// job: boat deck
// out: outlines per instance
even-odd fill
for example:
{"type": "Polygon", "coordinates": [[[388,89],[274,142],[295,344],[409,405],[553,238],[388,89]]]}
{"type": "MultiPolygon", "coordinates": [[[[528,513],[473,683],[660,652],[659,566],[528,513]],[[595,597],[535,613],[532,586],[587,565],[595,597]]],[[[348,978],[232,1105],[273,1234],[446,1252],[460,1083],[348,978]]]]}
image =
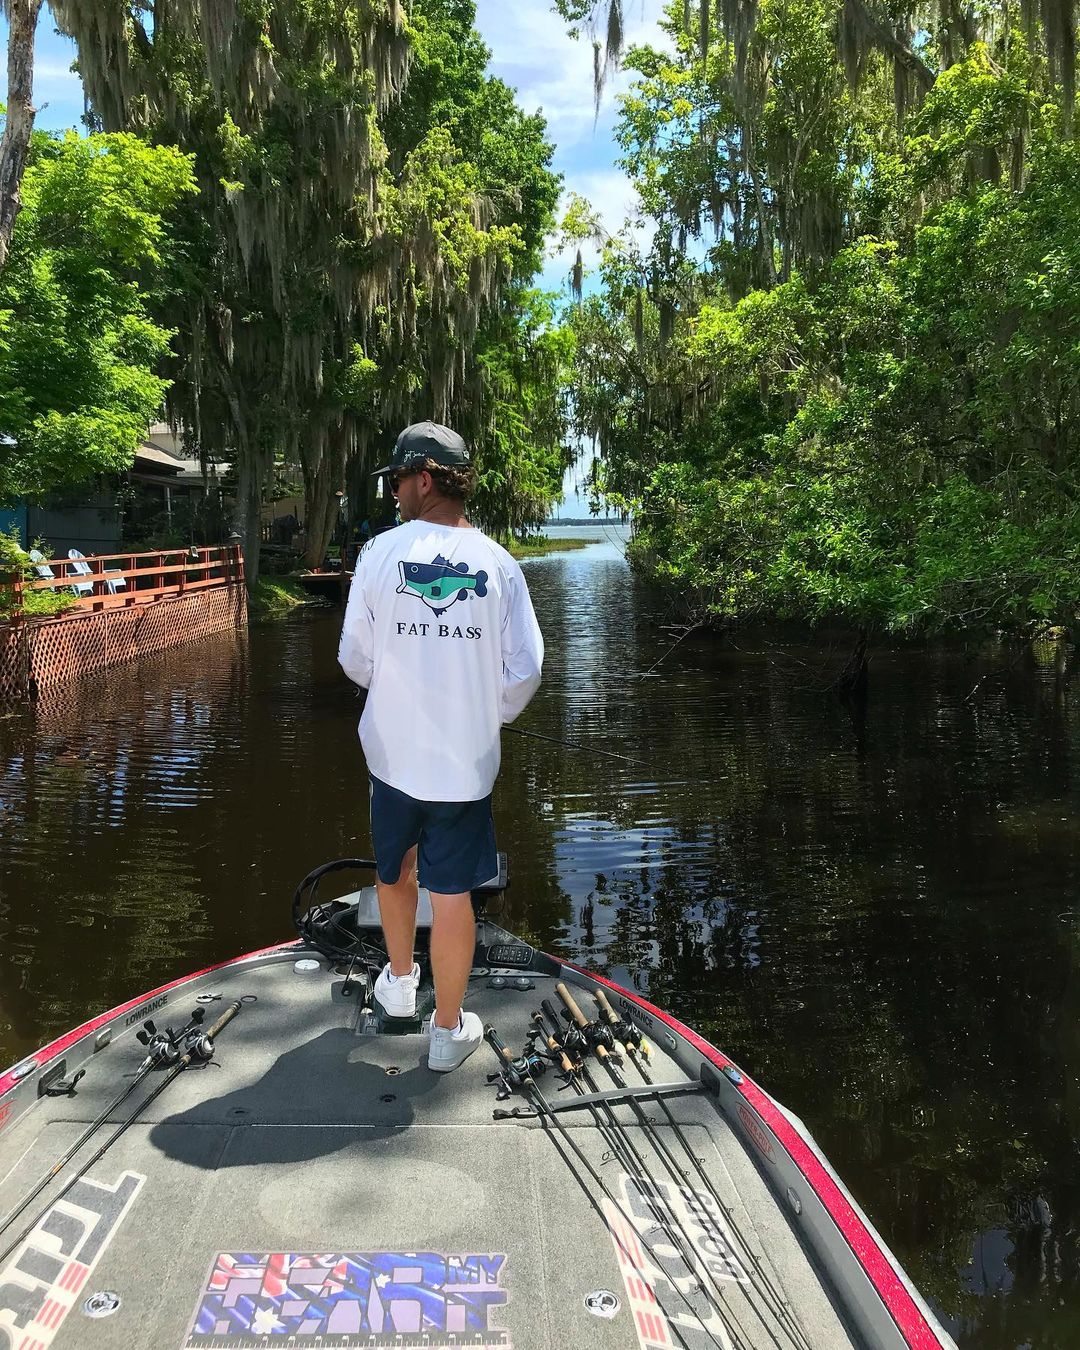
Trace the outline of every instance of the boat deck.
{"type": "MultiPolygon", "coordinates": [[[[647,1128],[625,1104],[614,1109],[640,1161],[636,1178],[585,1110],[559,1113],[567,1137],[547,1119],[493,1121],[495,1055],[486,1044],[450,1076],[427,1070],[425,1036],[372,1034],[360,984],[342,997],[343,978],[327,968],[297,974],[292,956],[242,972],[227,968],[197,988],[223,996],[207,1006],[207,1025],[240,994],[257,995],[221,1034],[213,1063],[181,1072],[0,1269],[0,1345],[16,1350],[155,1350],[259,1346],[512,1346],[519,1350],[573,1347],[810,1347],[833,1350],[856,1344],[782,1209],[707,1094],[665,1099],[722,1204],[707,1193],[665,1111],[654,1100],[644,1104],[647,1128]],[[566,1142],[575,1142],[622,1205],[615,1209],[566,1142]],[[681,1235],[692,1235],[691,1273],[681,1235]],[[656,1297],[640,1277],[649,1271],[656,1297]]],[[[75,1096],[43,1100],[0,1137],[0,1214],[6,1214],[129,1080],[144,1052],[130,1035],[92,1057],[75,1096]]],[[[542,996],[554,999],[554,978],[530,973],[533,990],[493,989],[481,973],[472,982],[467,1004],[517,1052],[542,996]]],[[[155,1020],[176,1025],[194,1008],[194,990],[178,989],[155,1020]]],[[[657,1050],[651,1066],[655,1083],[685,1080],[683,1070],[657,1050]]],[[[539,1083],[551,1102],[568,1098],[550,1072],[539,1083]]],[[[142,1087],[114,1114],[119,1123],[143,1094],[142,1087]]],[[[105,1140],[106,1126],[61,1178],[105,1140]]],[[[59,1182],[23,1216],[29,1223],[59,1182]]],[[[614,1086],[594,1065],[597,1089],[614,1086]]],[[[0,1236],[0,1251],[13,1239],[19,1224],[0,1236]]]]}

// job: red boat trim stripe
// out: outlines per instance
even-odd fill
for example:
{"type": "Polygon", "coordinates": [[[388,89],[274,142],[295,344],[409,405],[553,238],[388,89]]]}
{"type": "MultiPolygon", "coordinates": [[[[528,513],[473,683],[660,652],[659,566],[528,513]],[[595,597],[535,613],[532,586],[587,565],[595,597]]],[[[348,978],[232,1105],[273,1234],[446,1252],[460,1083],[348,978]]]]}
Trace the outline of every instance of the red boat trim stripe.
{"type": "Polygon", "coordinates": [[[95,1017],[24,1058],[0,1075],[0,1097],[23,1080],[23,1076],[15,1077],[14,1069],[32,1059],[40,1068],[72,1046],[85,1036],[140,1005],[203,976],[255,957],[301,945],[298,939],[275,944],[207,967],[174,980],[95,1017]]]}
{"type": "MultiPolygon", "coordinates": [[[[802,1173],[847,1242],[912,1350],[940,1350],[941,1342],[918,1305],[875,1239],[808,1144],[756,1083],[743,1073],[743,1082],[735,1087],[765,1122],[802,1173]]],[[[563,960],[562,964],[626,997],[677,1032],[710,1061],[721,1069],[734,1063],[678,1019],[629,990],[604,977],[563,960]]]]}
{"type": "MultiPolygon", "coordinates": [[[[742,1083],[734,1086],[762,1118],[795,1163],[843,1235],[912,1350],[939,1350],[941,1343],[885,1254],[808,1144],[754,1081],[744,1074],[742,1083]]],[[[298,940],[275,944],[185,975],[132,999],[80,1025],[24,1059],[33,1059],[39,1068],[94,1031],[143,1003],[203,976],[258,956],[303,945],[298,940]]],[[[677,1032],[711,1062],[722,1069],[734,1063],[677,1018],[626,988],[568,961],[561,962],[566,966],[626,997],[677,1032]]],[[[0,1076],[0,1098],[24,1079],[14,1075],[14,1066],[0,1076]]]]}

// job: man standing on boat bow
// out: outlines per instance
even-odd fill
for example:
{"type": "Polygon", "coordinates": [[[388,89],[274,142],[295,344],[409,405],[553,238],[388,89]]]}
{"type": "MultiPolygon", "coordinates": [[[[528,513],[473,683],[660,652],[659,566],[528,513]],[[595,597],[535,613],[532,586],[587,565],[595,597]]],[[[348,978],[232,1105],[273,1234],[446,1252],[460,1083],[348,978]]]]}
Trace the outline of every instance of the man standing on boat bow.
{"type": "Polygon", "coordinates": [[[413,1017],[420,969],[413,961],[418,882],[430,891],[433,914],[430,948],[437,1003],[429,1027],[429,1067],[444,1072],[458,1067],[483,1040],[481,1020],[461,1009],[476,947],[471,892],[498,872],[491,799],[501,755],[500,727],[522,713],[540,683],[544,646],[522,571],[510,554],[467,521],[464,503],[475,487],[475,473],[463,438],[445,426],[423,421],[401,432],[389,464],[376,471],[396,497],[403,524],[370,540],[356,560],[338,656],[346,675],[369,692],[358,730],[370,778],[372,835],[377,865],[380,912],[389,961],[375,983],[375,995],[389,1016],[413,1017]]]}

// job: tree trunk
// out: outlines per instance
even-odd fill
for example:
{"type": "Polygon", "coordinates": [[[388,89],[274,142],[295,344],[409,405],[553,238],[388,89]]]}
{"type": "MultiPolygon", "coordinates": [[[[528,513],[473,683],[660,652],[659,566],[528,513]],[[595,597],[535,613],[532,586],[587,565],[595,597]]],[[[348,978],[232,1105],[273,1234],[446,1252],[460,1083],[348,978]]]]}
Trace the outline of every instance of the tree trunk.
{"type": "Polygon", "coordinates": [[[305,491],[305,511],[304,530],[305,538],[304,563],[311,570],[320,570],[339,518],[341,498],[346,486],[346,451],[344,430],[340,427],[335,430],[328,430],[317,465],[313,471],[304,465],[305,491]]]}
{"type": "Polygon", "coordinates": [[[32,101],[34,37],[42,0],[8,0],[7,11],[9,25],[8,44],[8,89],[5,127],[0,144],[0,268],[5,264],[20,203],[20,191],[28,154],[35,113],[32,101]]]}
{"type": "Polygon", "coordinates": [[[321,568],[336,520],[335,515],[339,499],[331,490],[329,478],[321,472],[305,485],[304,554],[304,564],[310,570],[317,570],[321,568]]]}
{"type": "Polygon", "coordinates": [[[253,455],[245,454],[238,457],[237,474],[237,493],[234,508],[234,528],[240,536],[245,562],[245,578],[250,591],[258,579],[261,536],[261,488],[259,471],[253,455]]]}

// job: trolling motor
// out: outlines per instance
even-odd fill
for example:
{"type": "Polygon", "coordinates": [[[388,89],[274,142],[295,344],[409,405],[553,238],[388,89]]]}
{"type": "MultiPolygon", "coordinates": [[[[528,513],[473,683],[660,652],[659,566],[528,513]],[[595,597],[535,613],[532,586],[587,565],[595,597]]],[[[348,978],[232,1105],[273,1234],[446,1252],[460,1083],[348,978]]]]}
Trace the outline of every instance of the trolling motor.
{"type": "Polygon", "coordinates": [[[488,1084],[499,1084],[495,1099],[499,1101],[506,1100],[514,1091],[524,1091],[535,1086],[535,1079],[547,1070],[547,1059],[538,1053],[531,1044],[527,1045],[520,1056],[515,1057],[498,1035],[493,1026],[487,1025],[484,1029],[484,1038],[496,1053],[502,1066],[500,1072],[488,1075],[488,1084]]]}

